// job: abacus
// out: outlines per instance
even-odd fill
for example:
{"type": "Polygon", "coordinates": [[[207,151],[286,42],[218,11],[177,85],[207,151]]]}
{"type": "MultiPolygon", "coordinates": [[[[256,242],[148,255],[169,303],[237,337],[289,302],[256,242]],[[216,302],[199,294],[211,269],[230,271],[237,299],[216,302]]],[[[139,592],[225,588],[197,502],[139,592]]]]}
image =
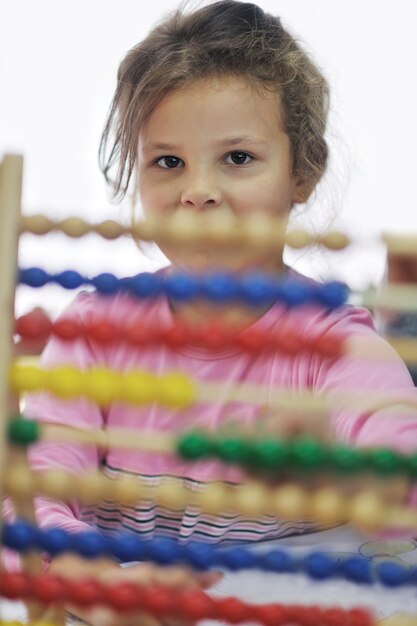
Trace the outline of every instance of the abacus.
{"type": "MultiPolygon", "coordinates": [[[[203,591],[180,591],[123,584],[98,584],[95,580],[71,581],[42,572],[41,552],[53,556],[70,551],[87,559],[109,556],[119,561],[151,561],[160,565],[185,564],[202,571],[218,568],[233,571],[248,569],[290,574],[301,573],[317,581],[341,577],[359,585],[382,584],[388,589],[417,584],[417,567],[406,568],[388,561],[375,566],[358,555],[340,560],[317,551],[301,559],[290,551],[275,548],[259,555],[248,546],[226,547],[194,541],[181,543],[167,536],[144,540],[133,534],[110,536],[94,531],[72,534],[57,527],[37,528],[32,497],[37,493],[64,500],[76,497],[84,505],[94,504],[104,498],[132,507],[145,498],[177,512],[189,504],[216,515],[227,509],[253,518],[265,513],[283,518],[306,517],[329,526],[350,522],[371,534],[386,528],[417,529],[417,510],[388,503],[372,489],[361,489],[348,498],[335,487],[327,484],[312,491],[303,485],[304,476],[328,471],[352,480],[363,472],[376,474],[382,481],[393,476],[401,481],[417,479],[417,454],[403,455],[388,449],[359,450],[302,437],[289,440],[231,432],[213,434],[193,430],[174,435],[117,429],[84,431],[68,426],[40,424],[23,417],[15,401],[15,412],[11,411],[10,395],[43,389],[60,398],[86,397],[103,407],[116,400],[136,405],[155,403],[182,409],[201,399],[207,402],[221,389],[221,382],[200,383],[179,372],[158,377],[148,372],[130,372],[126,377],[113,370],[94,369],[84,372],[66,366],[44,371],[35,363],[23,363],[13,359],[13,334],[24,340],[45,339],[53,335],[66,342],[87,338],[104,346],[120,340],[139,349],[146,345],[176,347],[195,343],[209,350],[226,345],[250,352],[266,349],[293,355],[308,349],[335,358],[347,352],[369,357],[372,346],[339,336],[331,340],[311,335],[305,342],[291,323],[272,337],[244,327],[226,327],[216,320],[199,327],[177,323],[168,329],[141,325],[139,317],[122,327],[105,318],[84,326],[71,319],[51,320],[42,312],[33,312],[14,319],[13,306],[16,281],[37,288],[52,281],[69,290],[90,284],[99,294],[110,295],[126,289],[131,296],[143,299],[164,293],[175,299],[209,298],[221,305],[235,300],[252,307],[282,299],[290,309],[312,301],[328,308],[341,306],[349,295],[345,285],[335,282],[312,288],[294,281],[279,281],[254,273],[237,280],[223,271],[203,276],[172,274],[165,278],[146,273],[120,280],[107,272],[91,278],[71,270],[52,275],[38,267],[17,270],[18,236],[25,231],[40,236],[57,230],[74,239],[94,232],[109,240],[128,235],[144,241],[165,240],[189,247],[206,241],[214,245],[274,247],[279,240],[296,249],[316,243],[338,251],[351,243],[346,234],[335,231],[318,238],[302,230],[285,231],[278,221],[253,215],[238,222],[229,216],[214,222],[209,213],[200,217],[189,211],[179,211],[162,226],[150,220],[127,227],[110,220],[95,225],[75,216],[58,222],[41,215],[20,217],[23,158],[8,154],[0,164],[0,256],[2,268],[0,334],[0,428],[1,490],[12,499],[17,519],[2,521],[1,545],[22,555],[22,571],[14,572],[0,569],[0,595],[9,599],[22,599],[28,603],[30,621],[40,624],[65,622],[63,608],[68,602],[82,607],[108,606],[122,614],[147,613],[161,620],[172,618],[194,622],[205,619],[221,620],[232,624],[251,621],[269,626],[295,624],[306,626],[370,626],[377,620],[371,612],[360,607],[310,606],[272,603],[256,605],[231,597],[216,598],[203,591]],[[180,480],[168,479],[156,485],[146,484],[133,477],[111,479],[96,471],[78,477],[60,469],[32,473],[26,458],[27,447],[38,440],[94,444],[103,449],[109,444],[131,450],[140,449],[178,455],[189,462],[212,457],[247,470],[251,478],[244,484],[209,483],[194,491],[185,488],[180,480]],[[283,472],[290,472],[291,482],[270,483],[283,472]]],[[[335,399],[304,394],[295,396],[285,389],[277,389],[272,401],[276,408],[307,411],[314,416],[329,412],[335,399]]],[[[363,302],[417,310],[416,288],[389,286],[378,294],[366,293],[363,302]]],[[[417,250],[417,237],[385,235],[382,239],[391,251],[414,256],[417,250]]],[[[335,398],[356,406],[380,407],[394,398],[357,393],[335,398]]],[[[231,400],[261,404],[262,386],[237,386],[231,390],[231,400]]],[[[417,363],[417,341],[388,338],[402,357],[417,363]]],[[[409,615],[397,623],[416,624],[409,615]]],[[[406,409],[416,415],[416,401],[406,409]]]]}

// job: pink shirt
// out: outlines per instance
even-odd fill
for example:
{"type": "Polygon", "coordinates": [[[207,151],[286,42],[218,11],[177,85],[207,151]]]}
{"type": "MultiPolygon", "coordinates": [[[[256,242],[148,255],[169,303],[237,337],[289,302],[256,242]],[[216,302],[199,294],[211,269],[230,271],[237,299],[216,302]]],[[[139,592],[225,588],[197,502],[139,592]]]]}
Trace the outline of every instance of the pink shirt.
{"type": "MultiPolygon", "coordinates": [[[[376,334],[370,314],[364,309],[347,306],[328,312],[315,306],[293,309],[291,319],[303,336],[313,332],[329,337],[336,334],[376,339],[381,350],[392,360],[360,360],[351,356],[324,358],[317,353],[305,352],[292,356],[264,351],[248,353],[226,348],[215,352],[190,346],[173,350],[161,346],[136,349],[124,343],[115,343],[106,347],[81,340],[69,343],[53,338],[42,355],[42,366],[47,368],[67,364],[83,369],[101,366],[127,372],[133,368],[160,374],[174,370],[184,372],[197,381],[221,381],[225,393],[214,398],[211,404],[199,402],[186,410],[173,410],[157,405],[137,407],[116,403],[104,412],[87,400],[61,400],[44,393],[33,394],[27,398],[25,415],[42,421],[73,426],[84,429],[121,427],[176,432],[199,426],[214,430],[229,418],[243,423],[254,422],[258,418],[261,404],[267,405],[271,390],[287,387],[295,392],[310,389],[319,392],[333,390],[368,390],[372,392],[396,391],[400,397],[416,397],[417,391],[404,364],[388,344],[376,334]],[[261,384],[265,391],[260,404],[254,405],[223,400],[231,386],[245,383],[261,384]]],[[[57,525],[70,531],[81,531],[93,526],[106,532],[130,528],[149,538],[155,533],[210,541],[255,540],[279,537],[312,529],[312,522],[283,521],[267,515],[254,521],[232,514],[220,516],[206,515],[192,506],[177,514],[146,501],[135,507],[125,507],[106,501],[96,507],[81,509],[76,502],[69,504],[37,498],[37,515],[41,526],[57,525]]],[[[213,460],[188,463],[168,455],[110,448],[102,456],[94,446],[40,443],[30,449],[31,464],[37,471],[59,466],[80,474],[87,469],[101,465],[107,475],[114,477],[127,473],[140,476],[155,484],[165,475],[183,476],[186,486],[196,490],[203,481],[219,480],[238,482],[244,477],[237,469],[213,460]]],[[[417,449],[417,418],[396,413],[395,407],[370,413],[339,406],[332,412],[330,424],[338,440],[357,446],[386,445],[407,453],[417,449]]],[[[139,301],[122,294],[108,298],[92,293],[81,293],[64,315],[83,321],[105,317],[122,324],[140,315],[143,322],[166,326],[174,322],[167,298],[139,301]]],[[[252,326],[265,332],[277,330],[287,314],[284,306],[276,303],[252,326]]]]}

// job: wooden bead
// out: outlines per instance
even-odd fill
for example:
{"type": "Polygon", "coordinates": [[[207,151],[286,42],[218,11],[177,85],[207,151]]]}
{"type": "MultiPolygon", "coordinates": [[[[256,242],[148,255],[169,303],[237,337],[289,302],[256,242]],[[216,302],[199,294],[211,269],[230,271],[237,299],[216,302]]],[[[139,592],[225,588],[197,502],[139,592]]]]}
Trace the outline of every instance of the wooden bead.
{"type": "Polygon", "coordinates": [[[13,466],[9,466],[5,475],[4,486],[5,492],[17,498],[26,498],[30,499],[35,485],[35,482],[33,476],[27,468],[23,465],[18,464],[13,466]]]}
{"type": "Polygon", "coordinates": [[[158,222],[153,218],[149,216],[146,221],[136,222],[132,225],[130,231],[134,239],[138,240],[149,241],[153,241],[157,238],[158,232],[158,222]]]}
{"type": "Polygon", "coordinates": [[[122,505],[132,507],[138,505],[144,494],[144,487],[138,478],[131,476],[124,476],[115,480],[109,480],[107,483],[108,488],[106,496],[110,499],[116,501],[122,505]]]}
{"type": "Polygon", "coordinates": [[[77,496],[86,506],[98,503],[106,494],[106,482],[104,477],[96,470],[90,470],[82,475],[77,488],[77,496]]]}
{"type": "Polygon", "coordinates": [[[248,482],[241,486],[237,487],[232,494],[232,505],[234,509],[245,516],[254,517],[258,517],[266,511],[268,504],[268,493],[265,487],[260,484],[252,482],[248,482]]]}
{"type": "Polygon", "coordinates": [[[278,246],[283,242],[284,232],[278,221],[276,222],[276,230],[271,223],[271,218],[265,215],[257,213],[255,213],[245,217],[245,219],[241,226],[242,231],[246,240],[258,247],[270,246],[272,244],[278,246]]]}
{"type": "Polygon", "coordinates": [[[196,242],[200,238],[201,224],[201,219],[200,221],[200,226],[198,218],[193,210],[185,209],[178,209],[169,220],[168,230],[169,234],[175,241],[177,245],[185,243],[196,242]]]}
{"type": "Polygon", "coordinates": [[[206,513],[215,515],[230,508],[231,503],[229,490],[221,482],[213,482],[207,484],[201,491],[197,492],[193,495],[193,502],[198,506],[206,513]]]}
{"type": "Polygon", "coordinates": [[[71,217],[63,220],[58,223],[58,228],[69,237],[77,238],[81,237],[90,232],[90,225],[84,220],[80,218],[76,217],[71,217]]]}
{"type": "Polygon", "coordinates": [[[296,249],[300,249],[308,246],[313,243],[313,239],[311,235],[307,232],[303,230],[299,229],[293,229],[286,234],[286,244],[290,247],[296,249]]]}
{"type": "Polygon", "coordinates": [[[343,233],[339,231],[334,231],[328,233],[321,238],[321,243],[329,249],[332,250],[340,250],[346,248],[349,244],[349,238],[343,233]]]}
{"type": "Polygon", "coordinates": [[[382,502],[381,498],[374,491],[363,491],[352,498],[350,509],[350,516],[352,520],[358,527],[368,531],[373,531],[385,527],[387,516],[387,511],[382,502]]]}
{"type": "Polygon", "coordinates": [[[309,511],[312,517],[325,524],[329,524],[330,525],[342,522],[346,519],[346,512],[343,497],[334,487],[323,487],[314,493],[309,500],[309,511]]]}
{"type": "Polygon", "coordinates": [[[286,485],[275,490],[270,499],[269,506],[275,514],[286,519],[297,519],[302,517],[305,515],[307,508],[307,498],[306,494],[302,488],[296,485],[286,485]]]}
{"type": "Polygon", "coordinates": [[[51,220],[47,217],[43,215],[34,215],[32,216],[23,217],[21,221],[21,232],[29,232],[36,235],[43,235],[48,233],[55,229],[56,223],[51,220]]]}
{"type": "Polygon", "coordinates": [[[121,236],[126,233],[126,228],[121,224],[113,220],[106,220],[102,222],[93,226],[92,230],[103,237],[110,240],[115,239],[121,236]]]}
{"type": "Polygon", "coordinates": [[[233,237],[233,232],[236,228],[237,222],[233,214],[229,211],[216,210],[212,212],[207,212],[203,217],[202,232],[211,240],[228,243],[233,237]]]}
{"type": "Polygon", "coordinates": [[[36,475],[36,487],[40,492],[45,494],[54,499],[67,499],[74,496],[77,490],[76,487],[78,484],[77,478],[64,470],[57,469],[40,473],[36,475]]]}
{"type": "Polygon", "coordinates": [[[167,480],[155,486],[153,490],[153,498],[156,503],[161,506],[173,510],[185,510],[189,500],[186,488],[182,485],[180,481],[171,480],[167,480]]]}

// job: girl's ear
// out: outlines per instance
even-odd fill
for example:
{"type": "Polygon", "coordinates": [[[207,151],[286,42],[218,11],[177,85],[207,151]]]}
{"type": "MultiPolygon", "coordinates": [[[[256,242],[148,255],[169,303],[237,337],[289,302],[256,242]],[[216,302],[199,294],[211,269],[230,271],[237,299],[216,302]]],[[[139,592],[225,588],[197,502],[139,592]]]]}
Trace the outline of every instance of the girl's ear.
{"type": "Polygon", "coordinates": [[[300,177],[296,177],[294,180],[292,200],[292,204],[301,204],[306,202],[310,196],[314,188],[315,184],[311,179],[304,178],[300,177]]]}

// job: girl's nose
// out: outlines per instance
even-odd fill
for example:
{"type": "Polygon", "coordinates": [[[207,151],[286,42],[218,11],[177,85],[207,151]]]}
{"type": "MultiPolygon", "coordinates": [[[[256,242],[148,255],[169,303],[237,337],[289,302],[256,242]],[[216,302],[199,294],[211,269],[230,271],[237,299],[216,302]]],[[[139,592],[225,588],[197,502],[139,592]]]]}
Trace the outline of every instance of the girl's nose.
{"type": "Polygon", "coordinates": [[[200,210],[205,208],[216,207],[220,205],[222,201],[222,195],[220,189],[210,180],[207,178],[199,177],[189,181],[182,191],[181,196],[181,205],[189,208],[193,208],[200,210]]]}

